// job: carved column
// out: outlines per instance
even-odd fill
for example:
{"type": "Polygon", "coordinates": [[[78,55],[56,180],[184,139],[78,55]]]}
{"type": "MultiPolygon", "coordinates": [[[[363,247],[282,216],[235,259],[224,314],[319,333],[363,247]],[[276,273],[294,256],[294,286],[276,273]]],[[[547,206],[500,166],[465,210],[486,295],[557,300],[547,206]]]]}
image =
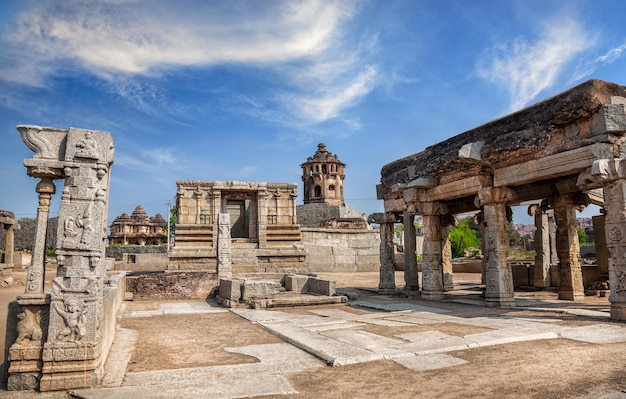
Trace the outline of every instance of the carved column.
{"type": "Polygon", "coordinates": [[[14,232],[16,225],[16,223],[12,224],[9,224],[6,230],[5,243],[5,263],[7,267],[12,268],[15,266],[14,263],[14,232]]]}
{"type": "Polygon", "coordinates": [[[405,210],[403,214],[404,236],[404,261],[405,265],[404,270],[405,290],[410,291],[419,291],[416,250],[416,231],[414,223],[414,214],[408,210],[405,210]]]}
{"type": "Polygon", "coordinates": [[[257,194],[257,212],[258,244],[259,248],[267,248],[267,223],[268,207],[269,203],[268,198],[271,194],[269,194],[267,190],[259,190],[257,194]]]}
{"type": "Polygon", "coordinates": [[[219,214],[218,219],[218,235],[217,240],[218,244],[217,259],[217,267],[218,279],[228,279],[232,277],[231,248],[230,219],[230,214],[219,214]]]}
{"type": "Polygon", "coordinates": [[[576,231],[576,208],[580,203],[579,197],[575,195],[562,195],[553,199],[551,204],[554,212],[557,227],[556,234],[556,248],[559,261],[559,271],[558,298],[566,300],[584,300],[584,290],[582,278],[582,272],[579,260],[580,252],[578,239],[578,235],[576,231]]]}
{"type": "Polygon", "coordinates": [[[486,263],[485,278],[486,282],[485,301],[487,306],[515,306],[514,293],[511,269],[507,262],[509,243],[506,230],[507,214],[506,203],[514,199],[513,191],[505,187],[482,188],[477,195],[477,205],[483,208],[483,212],[486,224],[485,235],[484,234],[486,263]]]}
{"type": "Polygon", "coordinates": [[[37,210],[34,245],[32,254],[31,265],[28,271],[27,282],[25,292],[25,297],[33,297],[42,296],[44,291],[46,250],[45,244],[51,197],[55,192],[55,186],[51,178],[45,177],[36,185],[36,190],[39,195],[39,204],[37,210]]]}
{"type": "Polygon", "coordinates": [[[376,213],[368,216],[368,223],[374,223],[379,224],[380,238],[380,260],[379,283],[378,291],[381,295],[395,292],[395,273],[394,250],[393,235],[394,237],[394,224],[396,220],[394,213],[376,213]]]}
{"type": "Polygon", "coordinates": [[[443,217],[442,236],[442,274],[444,291],[449,291],[453,290],[453,277],[452,254],[451,243],[449,239],[449,235],[452,228],[457,225],[457,220],[453,216],[443,217]]]}
{"type": "Polygon", "coordinates": [[[423,215],[424,234],[422,277],[422,298],[428,300],[436,300],[443,299],[444,295],[443,278],[443,254],[442,231],[441,216],[447,214],[447,208],[443,204],[435,202],[424,202],[417,204],[417,209],[419,213],[423,215]]]}
{"type": "Polygon", "coordinates": [[[608,270],[609,276],[610,293],[609,300],[611,304],[610,314],[612,319],[622,320],[626,320],[626,240],[625,236],[626,228],[626,166],[614,166],[618,171],[619,178],[605,183],[603,188],[605,204],[604,208],[606,212],[605,227],[607,247],[610,253],[608,270]]]}
{"type": "Polygon", "coordinates": [[[546,213],[539,204],[535,204],[528,207],[528,214],[534,216],[534,220],[536,229],[534,240],[536,253],[534,269],[533,284],[535,288],[548,288],[550,285],[550,240],[548,224],[548,217],[546,213]]]}
{"type": "Polygon", "coordinates": [[[481,259],[481,285],[485,286],[485,273],[488,259],[486,255],[487,251],[486,250],[486,224],[484,216],[484,213],[481,211],[475,214],[474,219],[475,224],[479,226],[480,234],[482,238],[481,243],[481,252],[483,255],[481,259]]]}
{"type": "Polygon", "coordinates": [[[556,235],[556,224],[553,210],[549,209],[547,212],[548,221],[548,225],[550,248],[550,287],[558,287],[559,281],[559,261],[557,252],[556,235]]]}

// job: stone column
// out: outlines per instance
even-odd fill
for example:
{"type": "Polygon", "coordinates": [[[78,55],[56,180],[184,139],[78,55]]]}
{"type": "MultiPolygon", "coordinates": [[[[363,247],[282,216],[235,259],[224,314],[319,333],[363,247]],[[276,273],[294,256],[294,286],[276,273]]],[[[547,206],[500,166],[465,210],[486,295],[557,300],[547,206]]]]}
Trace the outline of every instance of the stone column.
{"type": "Polygon", "coordinates": [[[457,225],[457,220],[451,216],[446,218],[447,220],[443,221],[442,234],[442,274],[444,291],[449,291],[453,290],[453,277],[452,254],[451,243],[449,239],[449,235],[452,228],[457,225]]]}
{"type": "Polygon", "coordinates": [[[419,289],[416,252],[416,231],[414,223],[414,214],[406,210],[403,212],[404,238],[404,260],[405,266],[404,270],[405,288],[406,291],[418,291],[419,289]]]}
{"type": "Polygon", "coordinates": [[[37,210],[34,245],[32,254],[31,265],[28,271],[27,280],[24,297],[42,297],[44,292],[45,270],[46,250],[45,246],[46,234],[50,209],[50,203],[51,197],[55,192],[55,186],[51,178],[45,177],[36,185],[36,190],[39,195],[39,204],[37,210]]]}
{"type": "Polygon", "coordinates": [[[368,223],[372,223],[379,224],[380,238],[380,262],[379,281],[378,294],[387,294],[395,292],[396,287],[395,282],[395,277],[394,246],[393,240],[394,234],[394,224],[396,220],[394,213],[375,213],[368,216],[368,223]]]}
{"type": "Polygon", "coordinates": [[[485,240],[486,236],[486,223],[484,218],[484,214],[481,210],[480,212],[476,213],[474,219],[475,224],[479,226],[480,234],[483,239],[481,241],[481,252],[483,255],[481,259],[481,285],[485,286],[485,274],[487,263],[488,258],[486,256],[487,251],[486,250],[485,240]]]}
{"type": "Polygon", "coordinates": [[[547,211],[548,221],[548,225],[550,248],[550,287],[558,287],[559,281],[559,261],[557,252],[556,235],[556,224],[554,214],[554,210],[550,209],[547,211]]]}
{"type": "Polygon", "coordinates": [[[593,228],[594,232],[597,264],[598,273],[600,279],[608,279],[609,261],[609,257],[610,255],[608,251],[605,230],[605,222],[606,216],[604,214],[592,217],[593,228]]]}
{"type": "Polygon", "coordinates": [[[577,195],[560,195],[552,200],[552,206],[554,213],[557,226],[556,235],[556,248],[559,261],[559,272],[558,295],[558,299],[578,301],[584,299],[584,290],[582,276],[582,272],[579,260],[580,252],[578,239],[578,235],[576,229],[576,208],[580,202],[577,195]]]}
{"type": "Polygon", "coordinates": [[[485,244],[486,269],[485,274],[486,285],[485,300],[487,306],[515,306],[514,293],[511,269],[507,262],[509,243],[506,230],[507,214],[506,203],[515,198],[512,191],[505,187],[482,188],[477,195],[477,205],[482,207],[486,225],[484,240],[485,244]]]}
{"type": "MultiPolygon", "coordinates": [[[[267,226],[268,204],[268,198],[270,195],[267,190],[259,190],[257,194],[257,223],[258,245],[259,248],[267,248],[267,226]]],[[[277,192],[276,195],[280,195],[277,192]]],[[[279,216],[276,217],[280,218],[279,216]]]]}
{"type": "Polygon", "coordinates": [[[443,252],[441,216],[447,214],[447,208],[443,204],[435,202],[423,202],[417,204],[417,209],[419,213],[423,215],[424,234],[422,277],[422,291],[421,298],[428,300],[436,300],[443,299],[444,295],[443,278],[443,252]]]}
{"type": "Polygon", "coordinates": [[[9,224],[6,230],[5,243],[5,264],[7,264],[7,267],[12,268],[15,266],[14,263],[14,232],[16,224],[9,224]]]}
{"type": "Polygon", "coordinates": [[[539,204],[534,204],[528,207],[528,214],[535,217],[534,218],[536,230],[534,240],[536,253],[535,260],[533,282],[533,286],[536,288],[548,288],[550,285],[550,240],[548,224],[548,216],[539,204]]]}
{"type": "Polygon", "coordinates": [[[217,239],[218,243],[217,264],[218,280],[232,278],[231,247],[230,222],[230,215],[221,213],[218,217],[218,235],[217,239]]]}
{"type": "Polygon", "coordinates": [[[616,166],[619,172],[619,179],[606,182],[603,187],[605,204],[604,208],[606,212],[605,227],[607,245],[610,255],[608,269],[609,277],[610,293],[609,300],[611,304],[610,312],[611,318],[619,320],[626,320],[626,241],[625,237],[626,227],[626,165],[620,167],[616,166]]]}

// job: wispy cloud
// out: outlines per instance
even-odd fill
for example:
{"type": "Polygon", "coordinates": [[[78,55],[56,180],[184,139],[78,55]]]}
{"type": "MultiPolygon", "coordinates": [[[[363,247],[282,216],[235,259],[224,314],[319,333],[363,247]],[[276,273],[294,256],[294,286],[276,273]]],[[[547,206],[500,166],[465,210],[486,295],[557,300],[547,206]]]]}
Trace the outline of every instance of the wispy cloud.
{"type": "Polygon", "coordinates": [[[579,67],[578,71],[574,74],[573,81],[581,80],[592,74],[596,69],[604,65],[612,63],[621,57],[623,52],[626,50],[626,41],[623,44],[617,47],[608,50],[602,55],[583,65],[579,67]]]}
{"type": "Polygon", "coordinates": [[[151,149],[147,149],[141,151],[142,156],[152,162],[159,166],[166,164],[172,164],[176,162],[176,159],[172,152],[172,150],[168,148],[153,148],[151,149]]]}
{"type": "Polygon", "coordinates": [[[283,77],[283,87],[270,93],[242,93],[248,113],[273,122],[295,125],[309,125],[335,118],[369,93],[375,85],[376,67],[364,61],[364,56],[376,43],[375,35],[356,44],[343,42],[345,25],[358,13],[358,0],[298,0],[275,2],[252,2],[241,0],[201,2],[154,0],[42,0],[34,2],[18,16],[15,28],[5,39],[6,56],[0,56],[0,79],[31,86],[45,87],[49,76],[87,72],[109,82],[107,89],[129,100],[130,104],[149,114],[161,114],[160,109],[184,109],[184,105],[172,108],[151,83],[133,77],[157,77],[173,73],[177,67],[203,68],[227,65],[244,65],[264,68],[283,77]],[[27,59],[18,55],[28,53],[27,59]]]}
{"type": "Polygon", "coordinates": [[[531,41],[523,37],[501,44],[490,49],[478,66],[478,75],[485,79],[503,87],[510,93],[510,110],[514,111],[525,106],[547,88],[553,85],[565,67],[578,55],[589,49],[595,42],[594,36],[585,30],[581,23],[573,19],[561,19],[557,21],[547,21],[544,25],[544,29],[536,39],[531,41]]]}
{"type": "Polygon", "coordinates": [[[288,60],[320,52],[326,48],[336,33],[340,23],[354,13],[354,5],[350,2],[302,1],[262,3],[261,8],[244,1],[212,2],[196,2],[185,7],[185,2],[152,1],[70,0],[62,2],[45,0],[36,2],[19,16],[17,28],[8,38],[12,44],[36,51],[41,61],[75,60],[92,72],[105,76],[111,73],[151,74],[167,66],[203,66],[224,63],[258,63],[288,60]]]}

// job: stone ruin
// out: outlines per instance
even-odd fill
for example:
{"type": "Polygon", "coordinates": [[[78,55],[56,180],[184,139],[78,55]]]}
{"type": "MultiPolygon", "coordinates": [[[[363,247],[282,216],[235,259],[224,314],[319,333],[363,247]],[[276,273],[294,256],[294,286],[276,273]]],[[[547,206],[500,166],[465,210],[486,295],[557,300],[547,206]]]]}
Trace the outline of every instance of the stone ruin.
{"type": "MultiPolygon", "coordinates": [[[[422,286],[418,285],[414,243],[410,240],[405,241],[405,283],[410,290],[420,290],[423,299],[442,299],[444,294],[449,256],[446,252],[447,236],[457,214],[478,212],[476,219],[482,228],[484,260],[485,304],[493,306],[514,306],[512,271],[507,261],[508,241],[505,226],[513,205],[531,204],[529,211],[535,216],[539,231],[535,274],[539,284],[545,284],[550,262],[547,220],[551,214],[557,226],[554,243],[558,260],[558,293],[559,299],[578,300],[585,295],[579,258],[578,239],[575,227],[576,212],[591,204],[601,205],[603,215],[596,218],[604,227],[606,246],[596,249],[607,251],[610,292],[611,318],[626,321],[626,168],[624,139],[626,132],[626,87],[598,80],[591,80],[537,104],[453,137],[417,153],[387,164],[381,169],[381,182],[377,187],[377,197],[384,202],[385,213],[370,216],[373,221],[380,223],[381,247],[380,292],[395,291],[393,256],[393,224],[401,221],[411,230],[415,214],[423,217],[424,233],[422,286]]],[[[404,237],[414,236],[413,231],[404,237]]]]}
{"type": "Polygon", "coordinates": [[[14,258],[15,254],[14,247],[14,231],[19,228],[19,224],[17,222],[13,213],[9,211],[0,210],[0,227],[6,230],[5,237],[5,251],[4,255],[0,254],[0,275],[7,275],[11,273],[15,266],[14,258]]]}
{"type": "Polygon", "coordinates": [[[138,205],[130,215],[123,213],[115,218],[110,227],[110,233],[107,238],[110,245],[114,244],[146,246],[147,245],[159,245],[167,243],[168,236],[166,230],[168,223],[159,212],[154,217],[149,217],[142,206],[138,205]]]}
{"type": "Polygon", "coordinates": [[[102,380],[103,366],[115,335],[116,314],[124,295],[124,276],[119,275],[106,278],[104,253],[110,171],[113,160],[113,138],[106,132],[73,128],[66,130],[35,126],[19,125],[18,129],[25,144],[36,154],[23,162],[29,176],[39,179],[36,188],[39,198],[36,221],[35,241],[24,293],[10,304],[7,322],[7,332],[8,386],[8,390],[63,390],[97,385],[102,380]],[[54,180],[64,180],[61,195],[57,244],[57,274],[49,291],[45,291],[45,237],[51,197],[56,191],[54,180]]]}

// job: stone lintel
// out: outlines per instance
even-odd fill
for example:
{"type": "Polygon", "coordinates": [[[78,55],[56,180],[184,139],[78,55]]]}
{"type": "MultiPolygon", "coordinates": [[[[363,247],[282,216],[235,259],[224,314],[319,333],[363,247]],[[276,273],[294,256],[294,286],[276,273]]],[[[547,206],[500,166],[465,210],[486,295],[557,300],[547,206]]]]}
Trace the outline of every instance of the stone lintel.
{"type": "Polygon", "coordinates": [[[384,208],[385,212],[403,212],[406,208],[406,203],[403,198],[399,198],[397,199],[388,199],[384,201],[384,208]]]}
{"type": "Polygon", "coordinates": [[[459,198],[476,195],[481,187],[480,177],[476,176],[447,183],[441,184],[427,191],[428,198],[433,201],[454,199],[459,198]]]}
{"type": "Polygon", "coordinates": [[[494,170],[494,186],[518,186],[536,181],[576,174],[591,166],[595,160],[612,157],[612,145],[604,143],[597,143],[592,145],[529,161],[494,170]]]}

